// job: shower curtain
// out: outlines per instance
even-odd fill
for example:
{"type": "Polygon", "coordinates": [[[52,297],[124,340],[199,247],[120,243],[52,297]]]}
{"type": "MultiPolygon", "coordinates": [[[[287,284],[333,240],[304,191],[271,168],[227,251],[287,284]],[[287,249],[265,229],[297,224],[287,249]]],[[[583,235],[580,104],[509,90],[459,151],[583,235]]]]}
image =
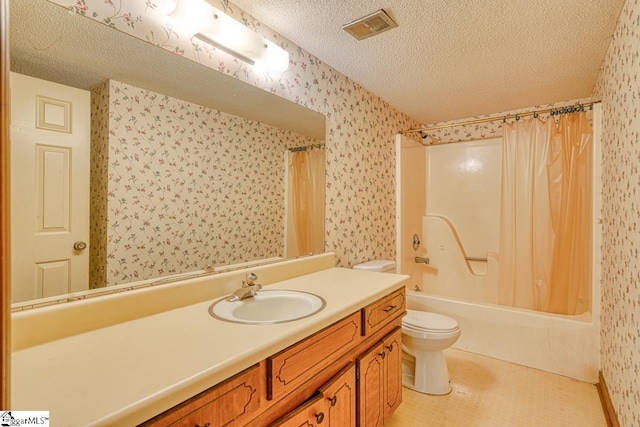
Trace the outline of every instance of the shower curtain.
{"type": "Polygon", "coordinates": [[[324,252],[324,213],[325,191],[325,154],[324,149],[309,149],[304,151],[288,152],[288,180],[287,255],[289,257],[312,253],[324,252]]]}
{"type": "Polygon", "coordinates": [[[590,309],[591,273],[591,173],[592,129],[585,112],[562,115],[544,122],[536,118],[503,125],[503,143],[502,166],[499,282],[499,304],[562,314],[579,314],[590,309]]]}

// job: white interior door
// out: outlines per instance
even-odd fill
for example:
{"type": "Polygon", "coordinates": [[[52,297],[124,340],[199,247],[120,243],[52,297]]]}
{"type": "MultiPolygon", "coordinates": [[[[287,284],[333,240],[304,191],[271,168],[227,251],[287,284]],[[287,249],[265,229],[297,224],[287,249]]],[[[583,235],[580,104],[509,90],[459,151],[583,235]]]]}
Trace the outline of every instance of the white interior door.
{"type": "Polygon", "coordinates": [[[10,123],[11,161],[11,235],[12,303],[88,289],[89,255],[89,171],[90,149],[90,92],[18,74],[11,72],[10,81],[11,114],[10,123]]]}

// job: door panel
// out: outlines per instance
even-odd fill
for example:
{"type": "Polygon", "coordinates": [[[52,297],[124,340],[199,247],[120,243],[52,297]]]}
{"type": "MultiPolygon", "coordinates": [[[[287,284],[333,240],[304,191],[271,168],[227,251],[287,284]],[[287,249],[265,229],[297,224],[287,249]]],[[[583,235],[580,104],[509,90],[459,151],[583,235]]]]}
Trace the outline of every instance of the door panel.
{"type": "Polygon", "coordinates": [[[43,297],[48,297],[57,295],[68,292],[70,284],[69,279],[69,274],[70,264],[69,260],[61,260],[52,262],[38,263],[36,264],[37,270],[36,289],[35,291],[43,297]]]}
{"type": "Polygon", "coordinates": [[[36,169],[38,174],[36,183],[37,191],[38,233],[57,232],[69,232],[70,204],[70,162],[71,152],[70,148],[52,147],[36,144],[36,169]]]}
{"type": "Polygon", "coordinates": [[[10,73],[11,109],[10,136],[11,147],[12,303],[89,289],[89,249],[74,250],[74,242],[89,242],[89,180],[90,136],[90,92],[18,74],[10,73]]]}

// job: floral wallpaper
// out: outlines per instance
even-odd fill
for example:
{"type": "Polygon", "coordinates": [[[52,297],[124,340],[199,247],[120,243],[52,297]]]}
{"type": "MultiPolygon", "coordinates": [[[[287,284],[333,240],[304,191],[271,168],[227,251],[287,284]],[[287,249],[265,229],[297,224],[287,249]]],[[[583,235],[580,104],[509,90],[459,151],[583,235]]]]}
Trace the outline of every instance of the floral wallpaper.
{"type": "Polygon", "coordinates": [[[104,156],[104,135],[97,135],[96,155],[102,155],[102,164],[94,167],[96,186],[107,177],[106,201],[97,199],[98,212],[92,221],[98,245],[103,245],[95,260],[102,262],[106,251],[106,284],[111,285],[283,255],[284,241],[284,157],[286,148],[309,145],[319,141],[295,133],[110,80],[105,86],[95,89],[93,103],[98,133],[108,133],[108,155],[104,156]],[[104,111],[108,111],[108,129],[102,121],[104,111]]]}
{"type": "Polygon", "coordinates": [[[603,101],[603,154],[602,175],[603,189],[602,306],[601,355],[602,371],[621,426],[640,426],[640,197],[640,0],[628,0],[622,12],[612,41],[605,58],[595,93],[603,101]]]}
{"type": "Polygon", "coordinates": [[[215,5],[245,25],[288,51],[290,55],[289,69],[281,73],[271,73],[258,70],[221,51],[188,37],[184,31],[174,26],[162,11],[163,2],[159,0],[128,2],[121,0],[50,0],[76,13],[88,17],[178,54],[321,113],[327,117],[328,129],[326,144],[327,167],[326,212],[326,250],[336,252],[337,265],[346,266],[377,258],[395,259],[395,151],[394,137],[398,131],[414,127],[418,124],[379,98],[296,45],[266,27],[228,1],[219,0],[215,5]]]}

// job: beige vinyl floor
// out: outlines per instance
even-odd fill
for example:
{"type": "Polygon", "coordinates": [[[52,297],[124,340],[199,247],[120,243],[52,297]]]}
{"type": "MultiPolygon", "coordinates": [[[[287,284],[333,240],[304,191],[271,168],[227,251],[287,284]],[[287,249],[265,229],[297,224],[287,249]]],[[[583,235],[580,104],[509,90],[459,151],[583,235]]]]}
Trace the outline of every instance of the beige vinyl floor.
{"type": "Polygon", "coordinates": [[[431,396],[403,388],[403,402],[385,426],[390,427],[482,427],[548,427],[606,427],[607,425],[595,385],[480,355],[451,348],[445,351],[452,385],[452,392],[444,396],[431,396]]]}

